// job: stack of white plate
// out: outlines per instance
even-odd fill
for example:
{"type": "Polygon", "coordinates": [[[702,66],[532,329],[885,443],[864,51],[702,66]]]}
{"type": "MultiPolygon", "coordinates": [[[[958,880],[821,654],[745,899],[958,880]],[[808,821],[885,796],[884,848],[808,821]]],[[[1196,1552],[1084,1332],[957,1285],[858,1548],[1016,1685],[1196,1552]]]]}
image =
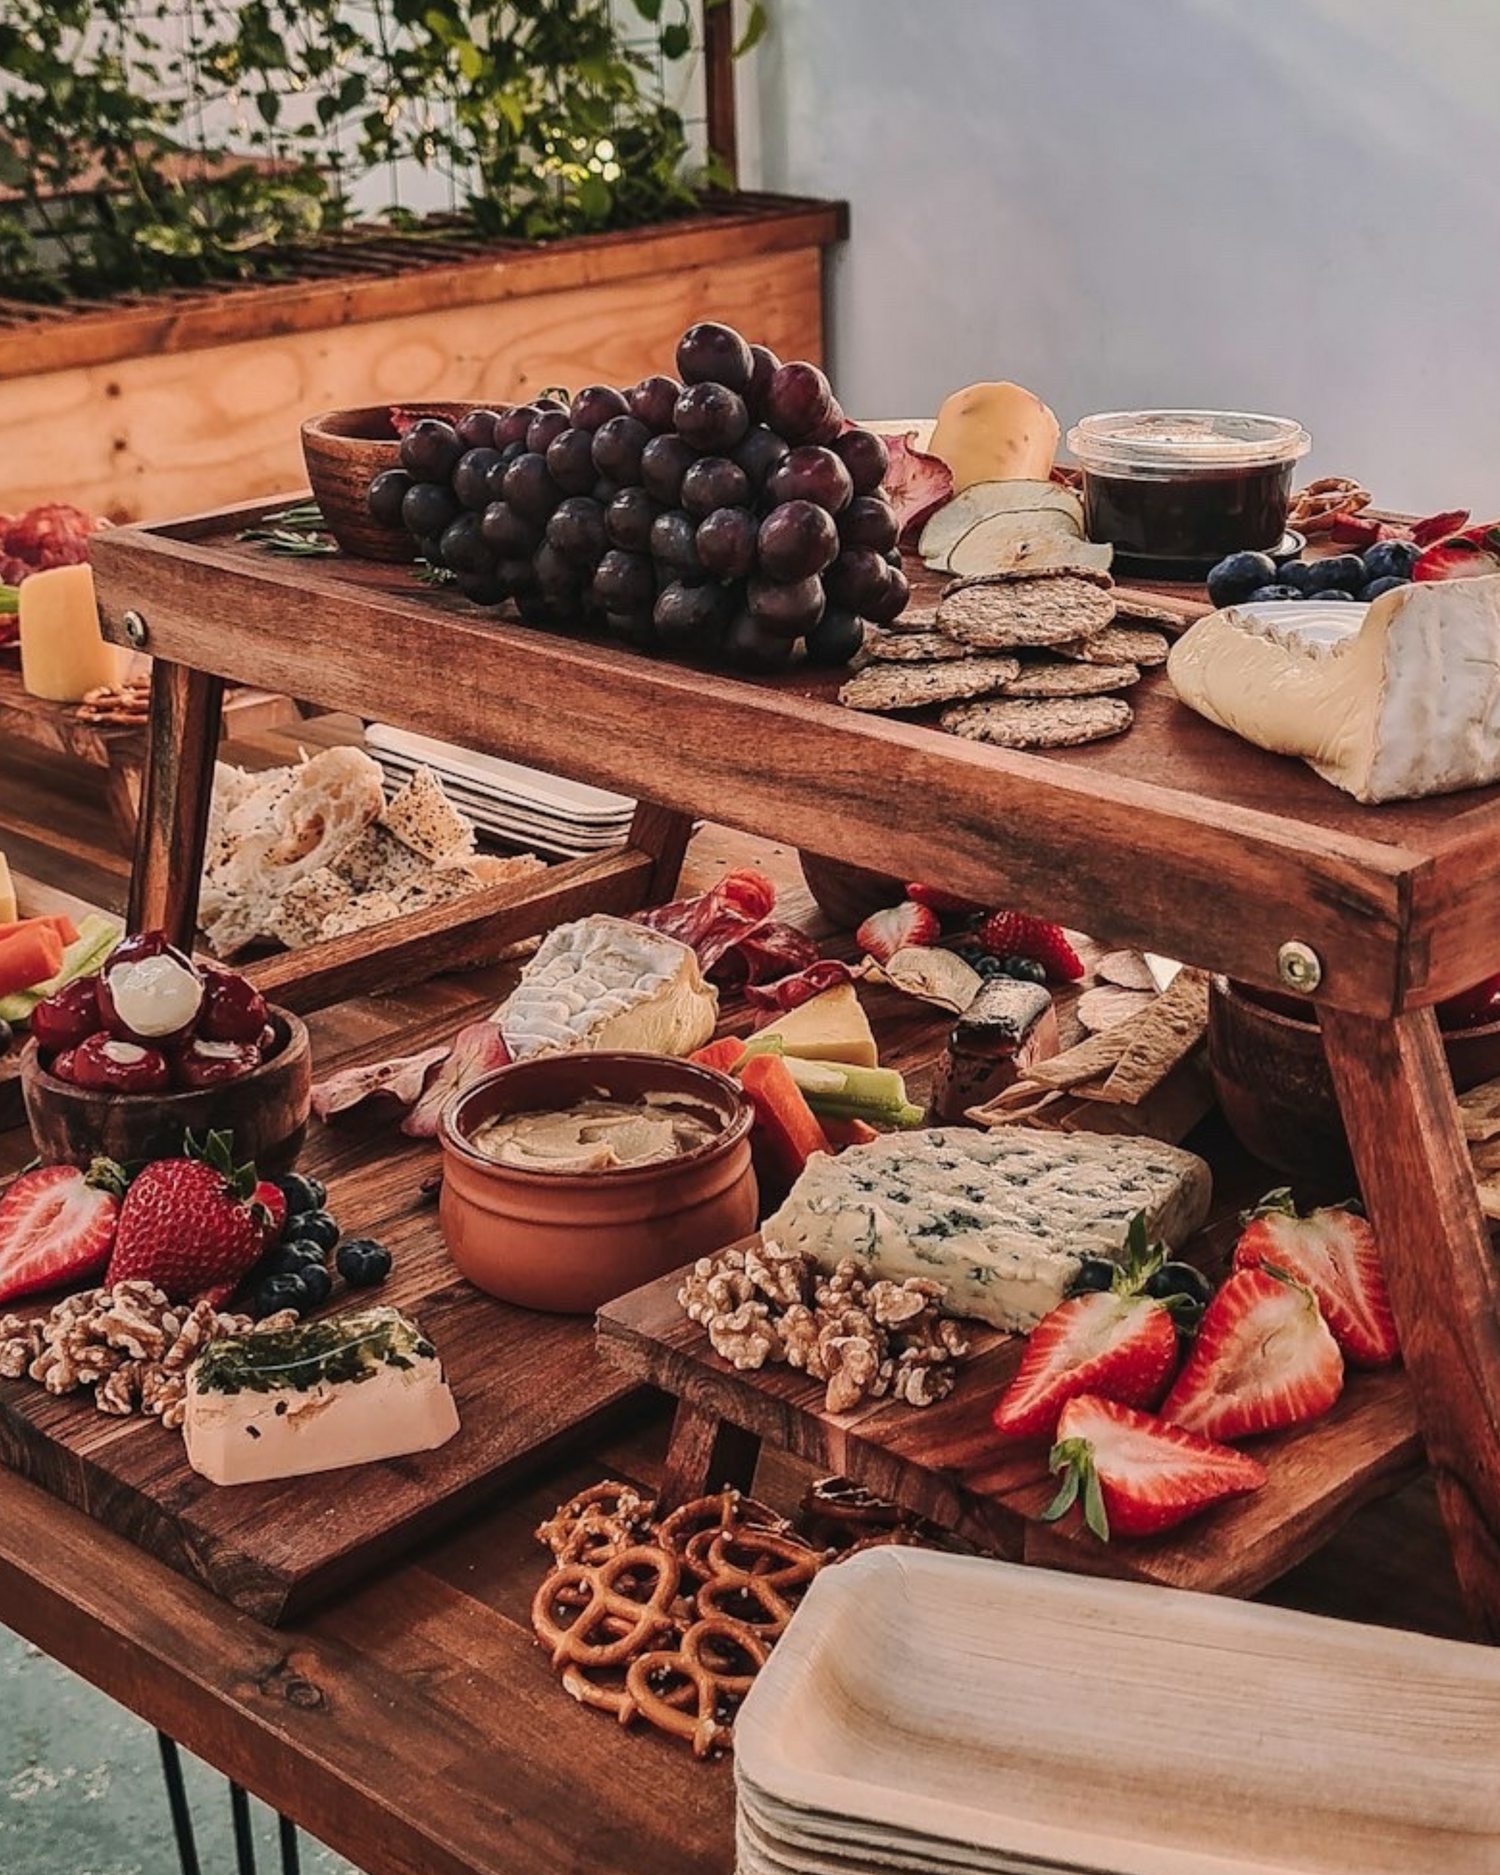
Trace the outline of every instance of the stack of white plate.
{"type": "Polygon", "coordinates": [[[389,793],[404,785],[419,766],[433,769],[452,803],[472,820],[481,833],[505,847],[528,850],[551,857],[576,857],[625,844],[635,804],[629,798],[518,764],[382,724],[371,724],[366,731],[366,746],[381,767],[389,793]]]}
{"type": "Polygon", "coordinates": [[[971,1558],[889,1547],[823,1571],[751,1690],[735,1724],[738,1875],[960,1875],[1436,1875],[1494,1875],[1500,1868],[1500,1802],[1494,1773],[1500,1730],[1500,1654],[1488,1649],[1140,1584],[1096,1580],[971,1558]]]}

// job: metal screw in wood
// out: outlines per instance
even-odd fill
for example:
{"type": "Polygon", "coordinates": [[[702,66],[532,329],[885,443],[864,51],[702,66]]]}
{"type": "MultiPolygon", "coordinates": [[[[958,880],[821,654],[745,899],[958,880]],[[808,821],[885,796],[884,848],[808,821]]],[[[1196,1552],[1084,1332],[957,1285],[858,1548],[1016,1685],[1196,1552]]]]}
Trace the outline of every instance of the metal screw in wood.
{"type": "Polygon", "coordinates": [[[1288,940],[1279,947],[1277,962],[1279,980],[1289,989],[1304,994],[1311,994],[1321,984],[1323,969],[1320,958],[1310,946],[1298,940],[1288,940]]]}
{"type": "Polygon", "coordinates": [[[128,641],[135,649],[144,648],[149,636],[149,628],[143,616],[134,610],[128,610],[124,613],[122,622],[125,635],[128,641]]]}

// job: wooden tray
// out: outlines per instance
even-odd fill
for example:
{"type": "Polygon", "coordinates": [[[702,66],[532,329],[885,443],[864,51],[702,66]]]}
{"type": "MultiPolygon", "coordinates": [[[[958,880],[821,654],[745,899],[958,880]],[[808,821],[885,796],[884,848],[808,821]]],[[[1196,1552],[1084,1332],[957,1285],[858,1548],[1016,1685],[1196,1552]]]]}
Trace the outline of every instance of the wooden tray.
{"type": "MultiPolygon", "coordinates": [[[[1160,1538],[1101,1544],[1071,1518],[1063,1527],[1038,1521],[1057,1489],[1046,1468],[1046,1446],[1001,1442],[989,1422],[994,1401],[1019,1364],[1022,1338],[978,1327],[953,1396],[922,1410],[885,1399],[836,1416],[823,1410],[824,1386],[785,1366],[740,1373],[713,1352],[704,1331],[685,1317],[675,1298],[681,1274],[662,1279],[604,1307],[597,1319],[600,1351],[623,1372],[672,1393],[702,1416],[714,1416],[827,1472],[842,1473],[981,1548],[1006,1559],[1218,1593],[1253,1595],[1319,1546],[1359,1506],[1419,1473],[1424,1456],[1409,1383],[1401,1369],[1350,1376],[1334,1411],[1309,1426],[1254,1442],[1270,1473],[1268,1484],[1252,1496],[1231,1502],[1160,1538]]],[[[1188,1254],[1206,1267],[1223,1266],[1237,1231],[1237,1208],[1201,1233],[1188,1254]]],[[[703,1489],[724,1481],[705,1475],[703,1489]]]]}
{"type": "MultiPolygon", "coordinates": [[[[361,1300],[393,1303],[413,1313],[438,1347],[463,1420],[456,1438],[436,1452],[284,1482],[223,1488],[202,1479],[186,1463],[181,1437],[147,1418],[114,1419],[97,1412],[87,1394],[54,1399],[31,1382],[0,1382],[0,1460],[258,1619],[275,1624],[297,1618],[310,1604],[374,1571],[394,1554],[458,1517],[521,1472],[549,1461],[564,1443],[618,1422],[635,1383],[598,1360],[588,1318],[538,1315],[491,1300],[457,1277],[438,1233],[435,1208],[421,1197],[420,1185],[437,1167],[435,1147],[404,1144],[388,1121],[316,1130],[301,1164],[329,1181],[331,1207],[349,1234],[371,1235],[390,1245],[396,1263],[391,1277],[378,1289],[350,1293],[337,1283],[331,1308],[361,1300]]],[[[409,1046],[426,1046],[442,1036],[427,1027],[409,1046]]]]}

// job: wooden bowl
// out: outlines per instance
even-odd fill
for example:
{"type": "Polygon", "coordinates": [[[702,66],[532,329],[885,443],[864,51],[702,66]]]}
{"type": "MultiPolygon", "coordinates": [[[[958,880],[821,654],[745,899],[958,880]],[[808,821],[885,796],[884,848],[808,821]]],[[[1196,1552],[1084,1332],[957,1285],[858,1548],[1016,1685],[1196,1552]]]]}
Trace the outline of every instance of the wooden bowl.
{"type": "Polygon", "coordinates": [[[867,916],[901,903],[906,897],[905,881],[832,858],[807,852],[799,852],[799,863],[808,889],[820,909],[833,925],[842,929],[855,929],[867,916]]]}
{"type": "Polygon", "coordinates": [[[439,1220],[453,1263],[477,1288],[519,1306],[552,1312],[584,1313],[746,1235],[756,1227],[758,1197],[749,1139],[753,1113],[746,1096],[730,1078],[684,1060],[648,1054],[601,1052],[551,1055],[503,1067],[460,1094],[445,1108],[440,1131],[444,1165],[439,1220]],[[477,1127],[503,1113],[565,1111],[588,1097],[634,1102],[663,1095],[711,1112],[721,1128],[706,1145],[661,1163],[586,1173],[540,1171],[503,1166],[470,1143],[477,1127]]]}
{"type": "Polygon", "coordinates": [[[281,1044],[274,1056],[242,1079],[217,1088],[166,1094],[120,1095],[82,1089],[57,1079],[41,1065],[35,1043],[27,1045],[20,1072],[26,1112],[38,1156],[43,1162],[85,1165],[102,1155],[127,1165],[180,1154],[187,1131],[201,1138],[210,1129],[233,1132],[236,1162],[252,1161],[264,1175],[285,1171],[294,1164],[305,1138],[310,1111],[312,1077],[310,1040],[305,1026],[296,1015],[273,1006],[269,1018],[281,1044]]]}
{"type": "MultiPolygon", "coordinates": [[[[1295,1016],[1267,1006],[1254,991],[1216,975],[1210,985],[1207,1043],[1210,1067],[1217,1098],[1236,1137],[1251,1155],[1294,1178],[1314,1184],[1347,1187],[1353,1179],[1352,1162],[1316,1016],[1295,1016]]],[[[1450,1073],[1459,1093],[1500,1075],[1500,1022],[1447,1032],[1442,1039],[1450,1073]]]]}
{"type": "MultiPolygon", "coordinates": [[[[301,441],[309,482],[329,530],[346,555],[386,563],[409,563],[417,557],[417,543],[404,529],[380,527],[369,513],[365,497],[371,480],[382,471],[399,466],[399,439],[391,420],[392,404],[329,411],[302,422],[301,441]]],[[[437,416],[453,422],[480,404],[459,402],[399,404],[399,408],[419,416],[437,416]]]]}

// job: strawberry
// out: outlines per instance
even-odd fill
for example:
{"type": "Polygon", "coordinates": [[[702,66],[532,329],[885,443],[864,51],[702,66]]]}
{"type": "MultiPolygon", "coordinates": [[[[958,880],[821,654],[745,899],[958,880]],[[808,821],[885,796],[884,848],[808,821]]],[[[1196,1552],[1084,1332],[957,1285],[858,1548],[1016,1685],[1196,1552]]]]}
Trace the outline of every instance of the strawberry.
{"type": "Polygon", "coordinates": [[[1062,1486],[1043,1519],[1059,1519],[1081,1495],[1086,1526],[1104,1542],[1114,1535],[1145,1536],[1167,1529],[1220,1500],[1254,1491],[1266,1483],[1266,1469],[1256,1460],[1229,1447],[1116,1402],[1083,1395],[1066,1404],[1058,1424],[1058,1439],[1049,1456],[1049,1469],[1064,1474],[1062,1486]]]}
{"type": "Polygon", "coordinates": [[[255,1186],[252,1195],[252,1203],[261,1208],[265,1215],[263,1238],[266,1249],[274,1247],[281,1239],[286,1225],[288,1206],[285,1194],[277,1185],[268,1180],[261,1180],[255,1186]]]}
{"type": "Polygon", "coordinates": [[[211,1132],[201,1147],[189,1136],[186,1156],[149,1163],[132,1182],[123,1204],[107,1273],[108,1284],[136,1278],[152,1281],[175,1301],[205,1296],[216,1302],[226,1297],[265,1249],[265,1212],[252,1198],[257,1181],[253,1166],[234,1167],[230,1135],[211,1132]]]}
{"type": "Polygon", "coordinates": [[[1357,1367],[1377,1367],[1394,1363],[1400,1350],[1373,1230],[1366,1219],[1344,1207],[1320,1207],[1299,1218],[1289,1190],[1283,1189],[1268,1194],[1248,1217],[1233,1256],[1234,1269],[1263,1267],[1285,1274],[1313,1292],[1324,1319],[1348,1361],[1357,1367]]]}
{"type": "Polygon", "coordinates": [[[986,909],[984,905],[942,888],[920,883],[911,883],[906,886],[907,899],[927,907],[941,916],[970,918],[982,915],[986,909]]]}
{"type": "Polygon", "coordinates": [[[883,964],[888,963],[897,951],[908,947],[933,945],[941,933],[937,914],[927,906],[908,900],[893,908],[873,914],[862,922],[856,932],[856,941],[863,951],[883,964]]]}
{"type": "Polygon", "coordinates": [[[1470,518],[1470,510],[1442,511],[1414,522],[1406,530],[1415,544],[1425,547],[1464,528],[1470,518]]]}
{"type": "Polygon", "coordinates": [[[1304,1423],[1331,1408],[1343,1385],[1343,1358],[1310,1290],[1259,1267],[1233,1272],[1207,1306],[1194,1348],[1161,1409],[1162,1417],[1210,1438],[1230,1439],[1304,1423]]]}
{"type": "Polygon", "coordinates": [[[1450,534],[1427,545],[1413,568],[1412,579],[1421,582],[1490,575],[1500,572],[1500,524],[1487,522],[1450,534]]]}
{"type": "Polygon", "coordinates": [[[105,1267],[115,1240],[124,1184],[123,1172],[112,1161],[97,1159],[86,1173],[69,1165],[44,1166],[20,1173],[0,1200],[0,1303],[27,1294],[92,1278],[105,1267]]]}
{"type": "Polygon", "coordinates": [[[985,918],[976,931],[976,940],[983,949],[998,957],[1018,955],[1040,962],[1054,980],[1071,981],[1083,977],[1084,966],[1059,926],[1018,911],[996,911],[985,918]]]}

